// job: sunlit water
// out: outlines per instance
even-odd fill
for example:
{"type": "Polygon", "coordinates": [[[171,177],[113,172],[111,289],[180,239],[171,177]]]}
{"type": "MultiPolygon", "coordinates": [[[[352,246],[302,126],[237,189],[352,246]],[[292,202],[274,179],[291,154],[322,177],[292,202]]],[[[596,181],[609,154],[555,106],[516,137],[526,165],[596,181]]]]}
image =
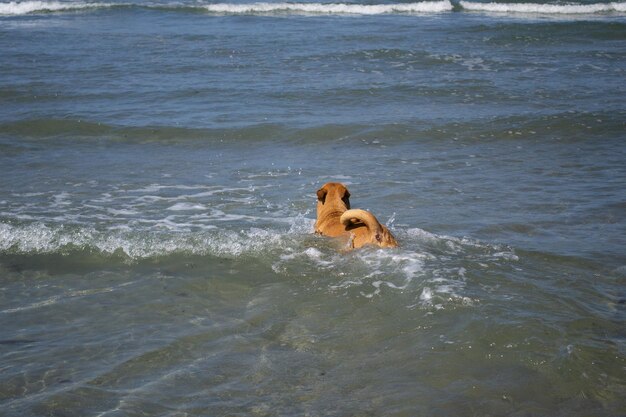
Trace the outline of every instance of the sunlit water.
{"type": "Polygon", "coordinates": [[[622,3],[534,6],[436,2],[413,5],[318,4],[258,5],[191,3],[90,3],[25,2],[0,4],[0,345],[0,414],[12,416],[206,416],[210,415],[303,416],[619,416],[625,411],[626,155],[625,121],[626,25],[622,3]],[[398,249],[366,248],[345,254],[337,242],[313,234],[317,188],[331,179],[348,185],[353,207],[371,209],[401,242],[398,249]]]}

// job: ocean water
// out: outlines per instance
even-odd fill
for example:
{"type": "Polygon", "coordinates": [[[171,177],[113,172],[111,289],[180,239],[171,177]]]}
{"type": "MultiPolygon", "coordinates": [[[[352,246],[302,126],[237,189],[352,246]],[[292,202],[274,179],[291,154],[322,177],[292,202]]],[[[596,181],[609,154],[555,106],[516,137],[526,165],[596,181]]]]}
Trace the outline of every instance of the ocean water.
{"type": "Polygon", "coordinates": [[[43,1],[0,2],[0,416],[625,416],[626,407],[626,2],[477,2],[217,3],[190,1],[43,1]],[[369,209],[391,229],[401,245],[396,249],[365,248],[345,254],[335,241],[313,234],[317,188],[331,180],[347,184],[353,207],[369,209]]]}

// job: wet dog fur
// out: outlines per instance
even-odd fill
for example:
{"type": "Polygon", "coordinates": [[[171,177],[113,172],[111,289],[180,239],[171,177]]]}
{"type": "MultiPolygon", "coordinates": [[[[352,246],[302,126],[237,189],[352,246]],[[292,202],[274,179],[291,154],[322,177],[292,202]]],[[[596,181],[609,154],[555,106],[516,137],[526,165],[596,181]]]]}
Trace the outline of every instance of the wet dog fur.
{"type": "Polygon", "coordinates": [[[342,183],[330,182],[325,184],[317,192],[317,218],[315,224],[315,232],[324,236],[335,237],[344,240],[347,249],[355,249],[367,245],[375,245],[385,248],[398,246],[397,242],[388,229],[377,220],[375,216],[366,210],[356,209],[350,209],[350,194],[347,188],[342,183]]]}

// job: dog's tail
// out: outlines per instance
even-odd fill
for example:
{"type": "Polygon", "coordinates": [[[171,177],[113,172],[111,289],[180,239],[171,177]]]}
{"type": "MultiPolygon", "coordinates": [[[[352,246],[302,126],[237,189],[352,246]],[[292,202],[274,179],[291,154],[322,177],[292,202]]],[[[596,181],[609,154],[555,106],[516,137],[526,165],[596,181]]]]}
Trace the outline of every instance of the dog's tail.
{"type": "Polygon", "coordinates": [[[346,211],[341,215],[340,220],[341,224],[345,227],[359,223],[363,223],[368,229],[377,242],[381,242],[383,237],[383,228],[374,215],[367,211],[360,209],[351,209],[346,211]]]}

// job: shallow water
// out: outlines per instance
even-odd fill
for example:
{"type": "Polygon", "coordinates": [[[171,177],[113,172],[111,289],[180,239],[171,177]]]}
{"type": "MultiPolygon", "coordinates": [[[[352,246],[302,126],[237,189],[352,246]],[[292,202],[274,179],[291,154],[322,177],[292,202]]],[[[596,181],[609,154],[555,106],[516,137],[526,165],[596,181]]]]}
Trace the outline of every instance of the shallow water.
{"type": "Polygon", "coordinates": [[[528,6],[492,5],[466,4],[421,4],[418,12],[368,8],[352,2],[341,13],[326,5],[259,8],[241,14],[235,3],[208,11],[205,4],[138,3],[121,5],[50,3],[25,2],[0,6],[0,236],[0,405],[5,415],[182,416],[227,415],[391,416],[508,415],[618,416],[624,413],[626,238],[624,65],[625,23],[621,3],[583,4],[584,10],[546,5],[537,13],[528,13],[528,6]],[[390,228],[402,246],[390,250],[364,249],[344,254],[336,242],[313,234],[317,188],[329,180],[344,182],[350,188],[352,206],[371,210],[390,228]]]}

